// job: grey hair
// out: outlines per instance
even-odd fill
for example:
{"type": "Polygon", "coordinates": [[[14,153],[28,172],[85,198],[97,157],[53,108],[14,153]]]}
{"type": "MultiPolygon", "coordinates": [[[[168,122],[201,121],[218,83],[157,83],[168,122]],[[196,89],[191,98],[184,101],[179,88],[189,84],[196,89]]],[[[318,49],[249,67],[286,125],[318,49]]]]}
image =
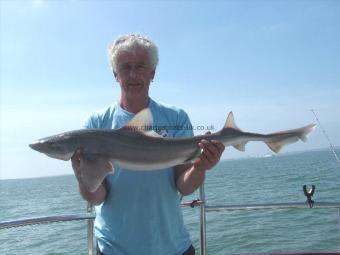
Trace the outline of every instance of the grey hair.
{"type": "Polygon", "coordinates": [[[119,37],[114,41],[108,52],[110,62],[112,70],[116,73],[117,67],[117,59],[119,54],[124,51],[135,53],[136,49],[145,49],[148,53],[150,58],[151,66],[154,70],[158,63],[158,50],[156,45],[152,41],[145,37],[139,34],[128,34],[119,37]]]}

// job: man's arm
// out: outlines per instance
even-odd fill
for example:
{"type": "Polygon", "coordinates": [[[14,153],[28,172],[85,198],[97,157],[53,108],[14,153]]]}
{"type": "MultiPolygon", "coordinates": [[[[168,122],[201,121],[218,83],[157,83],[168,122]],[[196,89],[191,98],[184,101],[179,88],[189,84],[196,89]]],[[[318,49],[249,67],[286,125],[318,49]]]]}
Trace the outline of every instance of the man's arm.
{"type": "Polygon", "coordinates": [[[177,188],[182,195],[188,195],[192,193],[203,183],[205,176],[205,171],[210,169],[218,163],[223,152],[225,147],[221,142],[214,140],[211,141],[203,140],[199,143],[199,147],[203,150],[201,155],[199,157],[193,164],[189,164],[181,165],[175,167],[175,176],[176,184],[177,188]]]}
{"type": "Polygon", "coordinates": [[[82,182],[81,175],[81,166],[80,168],[81,160],[81,152],[79,149],[73,156],[71,159],[73,169],[78,182],[79,191],[82,196],[84,199],[92,204],[96,205],[100,204],[105,200],[107,193],[106,187],[105,186],[103,182],[94,192],[91,192],[87,190],[82,182]]]}

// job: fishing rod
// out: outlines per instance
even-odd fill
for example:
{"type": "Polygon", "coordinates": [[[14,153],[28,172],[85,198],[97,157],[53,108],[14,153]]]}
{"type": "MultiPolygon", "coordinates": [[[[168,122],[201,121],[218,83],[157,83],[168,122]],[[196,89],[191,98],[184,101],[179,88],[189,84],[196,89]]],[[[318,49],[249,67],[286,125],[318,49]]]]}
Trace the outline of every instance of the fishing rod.
{"type": "Polygon", "coordinates": [[[339,165],[338,165],[340,168],[340,160],[338,156],[335,151],[335,148],[332,143],[326,132],[322,126],[320,121],[317,115],[314,110],[315,109],[311,109],[311,111],[314,115],[317,122],[318,122],[319,126],[321,129],[324,135],[328,141],[329,142],[329,146],[334,155],[334,156],[336,160],[339,165]]]}

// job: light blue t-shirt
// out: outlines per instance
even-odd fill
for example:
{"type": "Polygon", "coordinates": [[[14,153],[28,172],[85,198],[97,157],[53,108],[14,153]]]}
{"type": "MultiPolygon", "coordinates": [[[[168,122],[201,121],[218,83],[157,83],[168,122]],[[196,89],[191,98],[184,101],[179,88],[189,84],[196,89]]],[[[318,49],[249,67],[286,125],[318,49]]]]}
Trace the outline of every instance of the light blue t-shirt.
{"type": "MultiPolygon", "coordinates": [[[[96,208],[95,232],[101,252],[107,255],[179,255],[186,251],[192,243],[189,234],[185,228],[180,203],[179,195],[175,184],[174,169],[170,168],[154,171],[136,171],[126,170],[115,166],[115,173],[106,177],[108,192],[106,200],[96,208]]],[[[149,99],[149,107],[153,115],[153,126],[156,126],[156,132],[164,136],[175,137],[193,136],[191,125],[189,118],[183,110],[173,107],[165,106],[149,99]]],[[[120,107],[119,102],[104,110],[91,116],[85,124],[85,128],[101,128],[116,129],[122,127],[133,118],[134,114],[126,111],[120,107]]]]}

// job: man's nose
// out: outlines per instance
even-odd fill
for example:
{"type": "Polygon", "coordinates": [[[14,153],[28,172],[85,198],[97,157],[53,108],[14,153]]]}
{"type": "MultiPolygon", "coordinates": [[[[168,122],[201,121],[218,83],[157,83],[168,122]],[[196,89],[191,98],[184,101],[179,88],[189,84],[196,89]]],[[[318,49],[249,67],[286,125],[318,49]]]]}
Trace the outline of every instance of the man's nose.
{"type": "Polygon", "coordinates": [[[128,75],[129,73],[129,76],[133,78],[137,76],[137,68],[134,66],[133,65],[130,69],[128,75]]]}

